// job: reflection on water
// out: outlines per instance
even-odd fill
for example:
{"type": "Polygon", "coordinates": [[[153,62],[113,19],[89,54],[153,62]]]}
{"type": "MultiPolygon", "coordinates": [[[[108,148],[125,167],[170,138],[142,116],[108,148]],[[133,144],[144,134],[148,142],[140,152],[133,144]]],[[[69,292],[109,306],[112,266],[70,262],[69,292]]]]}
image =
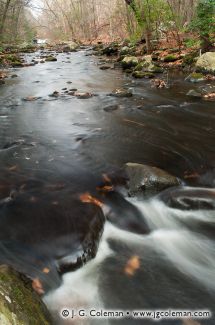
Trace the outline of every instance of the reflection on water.
{"type": "MultiPolygon", "coordinates": [[[[214,309],[214,224],[215,126],[214,104],[210,102],[200,102],[186,96],[187,91],[198,86],[184,81],[184,75],[170,73],[171,88],[162,90],[152,89],[146,80],[136,81],[116,70],[101,71],[96,65],[98,60],[89,56],[83,51],[70,54],[71,64],[66,63],[68,54],[58,54],[58,61],[15,70],[19,78],[9,80],[0,89],[0,227],[1,261],[12,264],[32,277],[40,276],[47,288],[56,288],[61,282],[62,261],[69,261],[69,265],[80,266],[96,253],[98,242],[103,229],[104,217],[98,209],[81,204],[78,198],[81,193],[89,192],[94,194],[104,172],[119,175],[123,164],[130,161],[160,167],[181,178],[187,187],[171,189],[148,201],[140,202],[133,200],[126,201],[120,196],[105,198],[107,209],[105,213],[118,227],[106,222],[96,258],[78,270],[64,275],[62,286],[45,298],[50,308],[60,310],[62,303],[71,306],[118,308],[151,308],[214,309]],[[85,101],[62,93],[64,88],[90,92],[97,95],[85,101]],[[131,256],[139,256],[140,267],[131,278],[124,271],[131,256]],[[130,98],[116,98],[107,95],[114,89],[120,87],[131,88],[134,96],[130,98]],[[118,110],[110,112],[104,111],[104,107],[118,105],[118,110]],[[27,96],[40,97],[35,101],[22,101],[27,96]],[[48,96],[58,90],[63,96],[56,98],[48,96]],[[46,266],[52,271],[48,275],[41,272],[46,266]],[[129,229],[128,220],[132,222],[133,228],[129,229]],[[95,246],[89,247],[93,239],[95,246]],[[134,230],[135,234],[125,230],[134,230]]],[[[214,324],[214,320],[206,320],[200,324],[214,324]]],[[[124,320],[122,324],[132,324],[132,320],[124,320]]],[[[29,60],[40,53],[27,56],[29,60]]]]}

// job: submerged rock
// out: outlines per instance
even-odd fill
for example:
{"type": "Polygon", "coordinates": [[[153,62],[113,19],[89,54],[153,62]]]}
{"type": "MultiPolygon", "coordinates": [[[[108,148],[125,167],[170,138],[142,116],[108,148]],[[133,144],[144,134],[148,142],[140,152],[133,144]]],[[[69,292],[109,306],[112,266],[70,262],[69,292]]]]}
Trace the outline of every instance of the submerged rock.
{"type": "Polygon", "coordinates": [[[53,56],[50,56],[46,57],[45,61],[49,62],[53,62],[57,61],[57,58],[53,56]]]}
{"type": "Polygon", "coordinates": [[[0,325],[22,325],[39,324],[48,325],[52,324],[51,315],[50,317],[49,312],[37,293],[32,289],[31,281],[21,274],[15,271],[11,268],[2,264],[0,267],[0,325]]]}
{"type": "Polygon", "coordinates": [[[48,96],[51,97],[55,97],[56,98],[60,96],[60,93],[58,91],[54,91],[53,93],[48,96]]]}
{"type": "Polygon", "coordinates": [[[110,112],[117,110],[119,107],[119,105],[109,105],[111,106],[107,106],[103,108],[105,110],[103,111],[110,112]]]}
{"type": "Polygon", "coordinates": [[[142,195],[146,193],[156,193],[161,191],[169,187],[176,186],[180,184],[178,178],[159,168],[141,164],[135,163],[128,163],[124,166],[129,179],[128,184],[128,192],[130,196],[142,195]]]}
{"type": "Polygon", "coordinates": [[[199,92],[193,89],[189,90],[189,92],[185,95],[192,97],[201,98],[202,96],[203,95],[199,92]]]}
{"type": "Polygon", "coordinates": [[[139,79],[143,78],[147,79],[154,78],[155,76],[154,74],[150,72],[134,71],[132,74],[133,77],[139,79]]]}
{"type": "Polygon", "coordinates": [[[205,79],[204,75],[202,73],[198,73],[194,72],[195,73],[191,73],[185,80],[192,82],[192,83],[196,83],[204,81],[205,79]]]}
{"type": "Polygon", "coordinates": [[[133,95],[131,90],[129,89],[118,89],[114,90],[111,94],[109,94],[110,96],[119,97],[132,97],[133,95]]]}
{"type": "Polygon", "coordinates": [[[107,70],[111,68],[110,66],[104,65],[99,68],[102,70],[107,70]]]}
{"type": "Polygon", "coordinates": [[[74,95],[79,99],[88,99],[94,96],[92,95],[94,94],[92,94],[88,92],[82,92],[84,93],[80,92],[75,92],[74,95]]]}
{"type": "Polygon", "coordinates": [[[207,52],[198,58],[196,65],[197,70],[210,72],[214,73],[215,71],[215,52],[207,52]]]}

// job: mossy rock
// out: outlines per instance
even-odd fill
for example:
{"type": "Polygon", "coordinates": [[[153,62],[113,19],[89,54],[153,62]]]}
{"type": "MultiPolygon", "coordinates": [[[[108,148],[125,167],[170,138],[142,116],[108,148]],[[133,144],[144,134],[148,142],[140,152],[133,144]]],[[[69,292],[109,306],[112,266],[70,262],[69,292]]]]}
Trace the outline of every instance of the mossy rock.
{"type": "Polygon", "coordinates": [[[124,58],[121,63],[124,70],[125,69],[129,69],[138,65],[138,59],[134,56],[128,56],[124,58]]]}
{"type": "Polygon", "coordinates": [[[117,54],[119,49],[119,45],[116,43],[115,42],[111,43],[108,47],[107,45],[106,47],[102,49],[102,54],[105,55],[109,56],[114,55],[116,55],[117,54]]]}
{"type": "Polygon", "coordinates": [[[57,61],[57,58],[53,56],[49,56],[44,60],[48,62],[53,62],[57,61]]]}
{"type": "Polygon", "coordinates": [[[167,63],[171,62],[175,62],[178,58],[174,55],[170,55],[172,54],[165,56],[163,60],[163,61],[167,63]]]}
{"type": "Polygon", "coordinates": [[[203,74],[202,73],[194,72],[192,73],[185,79],[193,83],[197,83],[200,82],[205,81],[205,78],[203,74]]]}
{"type": "Polygon", "coordinates": [[[147,79],[154,78],[155,76],[154,74],[150,72],[134,71],[132,74],[133,77],[139,79],[143,78],[147,79]]]}
{"type": "Polygon", "coordinates": [[[50,317],[49,312],[37,293],[33,290],[31,285],[31,281],[21,274],[15,271],[10,267],[1,264],[0,269],[0,325],[48,325],[52,324],[51,315],[50,317]]]}
{"type": "Polygon", "coordinates": [[[193,65],[195,63],[195,59],[196,59],[198,54],[195,52],[191,52],[193,53],[190,53],[184,56],[183,59],[183,64],[186,65],[193,65]]]}
{"type": "Polygon", "coordinates": [[[5,56],[5,61],[12,65],[14,67],[20,67],[22,66],[22,62],[19,56],[18,55],[10,54],[5,56]]]}
{"type": "Polygon", "coordinates": [[[158,66],[154,66],[151,71],[154,73],[163,73],[164,72],[163,68],[162,68],[158,66]]]}
{"type": "Polygon", "coordinates": [[[135,52],[135,47],[132,46],[132,47],[125,46],[121,48],[120,52],[120,56],[133,55],[135,52]]]}
{"type": "Polygon", "coordinates": [[[23,63],[19,61],[16,61],[11,63],[12,67],[22,67],[23,65],[23,63]]]}

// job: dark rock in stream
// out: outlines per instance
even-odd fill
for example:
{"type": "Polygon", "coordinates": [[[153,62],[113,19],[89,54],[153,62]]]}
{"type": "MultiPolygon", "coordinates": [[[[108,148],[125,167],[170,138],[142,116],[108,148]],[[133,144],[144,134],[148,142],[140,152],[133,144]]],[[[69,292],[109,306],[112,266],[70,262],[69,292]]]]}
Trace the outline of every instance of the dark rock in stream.
{"type": "Polygon", "coordinates": [[[29,190],[28,187],[19,190],[15,196],[4,202],[0,207],[0,244],[2,248],[0,254],[0,263],[5,264],[9,264],[18,270],[23,272],[32,278],[41,277],[44,284],[47,289],[59,284],[59,279],[56,272],[61,274],[76,269],[91,259],[95,257],[98,245],[103,229],[105,218],[101,209],[97,205],[84,203],[74,198],[74,195],[66,190],[62,187],[43,187],[39,183],[33,190],[29,190]],[[47,277],[41,272],[45,268],[51,269],[47,277]]]}
{"type": "Polygon", "coordinates": [[[131,90],[129,89],[117,89],[115,90],[111,93],[108,95],[110,96],[123,98],[124,97],[132,97],[133,95],[131,90]]]}
{"type": "Polygon", "coordinates": [[[101,65],[100,70],[107,70],[111,68],[110,66],[104,66],[106,65],[102,66],[101,65]]]}
{"type": "Polygon", "coordinates": [[[153,193],[157,193],[169,187],[176,186],[180,184],[178,178],[159,168],[141,164],[133,163],[128,163],[124,166],[129,179],[128,184],[128,192],[130,196],[142,195],[147,194],[153,193]]]}
{"type": "Polygon", "coordinates": [[[49,56],[45,58],[45,61],[49,62],[53,62],[57,61],[57,58],[53,56],[49,56]]]}
{"type": "Polygon", "coordinates": [[[48,96],[51,97],[55,97],[56,98],[60,96],[60,93],[58,91],[54,91],[53,93],[48,96]]]}
{"type": "Polygon", "coordinates": [[[147,234],[150,232],[147,224],[141,212],[133,205],[126,200],[125,199],[122,195],[116,192],[109,192],[105,197],[105,203],[109,208],[110,209],[108,213],[107,214],[107,219],[116,226],[121,229],[126,230],[133,233],[140,234],[147,234]]]}
{"type": "Polygon", "coordinates": [[[79,99],[88,99],[92,97],[94,95],[88,92],[82,92],[84,93],[80,92],[75,92],[74,95],[79,99]]]}
{"type": "Polygon", "coordinates": [[[199,92],[195,90],[192,89],[190,90],[189,91],[186,95],[191,97],[200,98],[202,97],[202,94],[199,92]]]}
{"type": "Polygon", "coordinates": [[[109,105],[111,106],[107,106],[103,108],[105,110],[103,111],[110,112],[111,112],[119,109],[119,105],[109,105]]]}
{"type": "Polygon", "coordinates": [[[203,188],[180,187],[179,187],[177,187],[177,188],[169,190],[169,189],[160,193],[159,198],[166,203],[170,207],[182,210],[214,210],[215,208],[215,190],[211,189],[203,188]]]}
{"type": "Polygon", "coordinates": [[[32,288],[31,281],[22,274],[17,272],[11,268],[5,265],[1,265],[0,268],[0,321],[1,325],[9,325],[13,324],[20,325],[39,324],[48,325],[52,324],[52,320],[50,315],[45,305],[42,301],[39,296],[32,288]]]}

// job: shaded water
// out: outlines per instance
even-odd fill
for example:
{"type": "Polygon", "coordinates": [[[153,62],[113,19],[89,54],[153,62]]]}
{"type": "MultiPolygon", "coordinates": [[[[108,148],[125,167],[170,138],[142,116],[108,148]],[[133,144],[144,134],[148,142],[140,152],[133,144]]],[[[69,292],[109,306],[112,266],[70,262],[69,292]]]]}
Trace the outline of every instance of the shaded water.
{"type": "MultiPolygon", "coordinates": [[[[162,90],[152,89],[148,81],[136,81],[116,70],[100,71],[97,58],[86,56],[86,50],[70,54],[58,54],[58,61],[17,69],[18,78],[9,80],[0,89],[0,255],[1,262],[9,263],[32,277],[41,276],[46,288],[54,288],[62,282],[56,269],[64,258],[75,262],[92,240],[98,240],[102,232],[104,219],[97,208],[80,204],[79,195],[84,192],[96,193],[96,187],[102,180],[102,173],[120,175],[123,164],[129,161],[153,165],[164,169],[183,179],[185,187],[167,190],[159,196],[142,202],[124,199],[122,195],[106,198],[107,212],[111,209],[117,218],[134,218],[140,225],[143,219],[151,230],[149,235],[136,235],[128,231],[122,230],[106,222],[103,235],[96,258],[77,271],[63,275],[63,285],[45,298],[50,309],[60,311],[61,307],[77,306],[131,309],[163,309],[167,308],[184,309],[214,309],[215,303],[214,293],[215,267],[214,222],[215,127],[214,103],[196,100],[185,96],[189,89],[199,87],[184,81],[184,76],[179,73],[170,73],[171,88],[162,90]],[[54,91],[65,88],[91,92],[97,95],[85,101],[65,94],[57,98],[48,97],[54,91]],[[125,265],[131,256],[140,256],[140,268],[133,277],[128,277],[124,272],[125,265]],[[116,98],[106,95],[118,87],[132,88],[133,98],[116,98]],[[118,104],[118,110],[106,113],[103,107],[118,104]],[[39,96],[38,100],[29,102],[23,101],[26,96],[39,96]],[[41,272],[46,266],[52,271],[48,275],[41,272]]],[[[201,324],[215,324],[213,319],[201,321],[201,324]]],[[[123,319],[123,324],[131,324],[135,321],[123,319]]],[[[36,54],[26,56],[30,61],[36,54]]],[[[97,247],[89,247],[94,253],[97,247]]],[[[178,320],[170,323],[181,324],[178,320]]],[[[110,325],[116,321],[107,321],[110,325]]]]}

